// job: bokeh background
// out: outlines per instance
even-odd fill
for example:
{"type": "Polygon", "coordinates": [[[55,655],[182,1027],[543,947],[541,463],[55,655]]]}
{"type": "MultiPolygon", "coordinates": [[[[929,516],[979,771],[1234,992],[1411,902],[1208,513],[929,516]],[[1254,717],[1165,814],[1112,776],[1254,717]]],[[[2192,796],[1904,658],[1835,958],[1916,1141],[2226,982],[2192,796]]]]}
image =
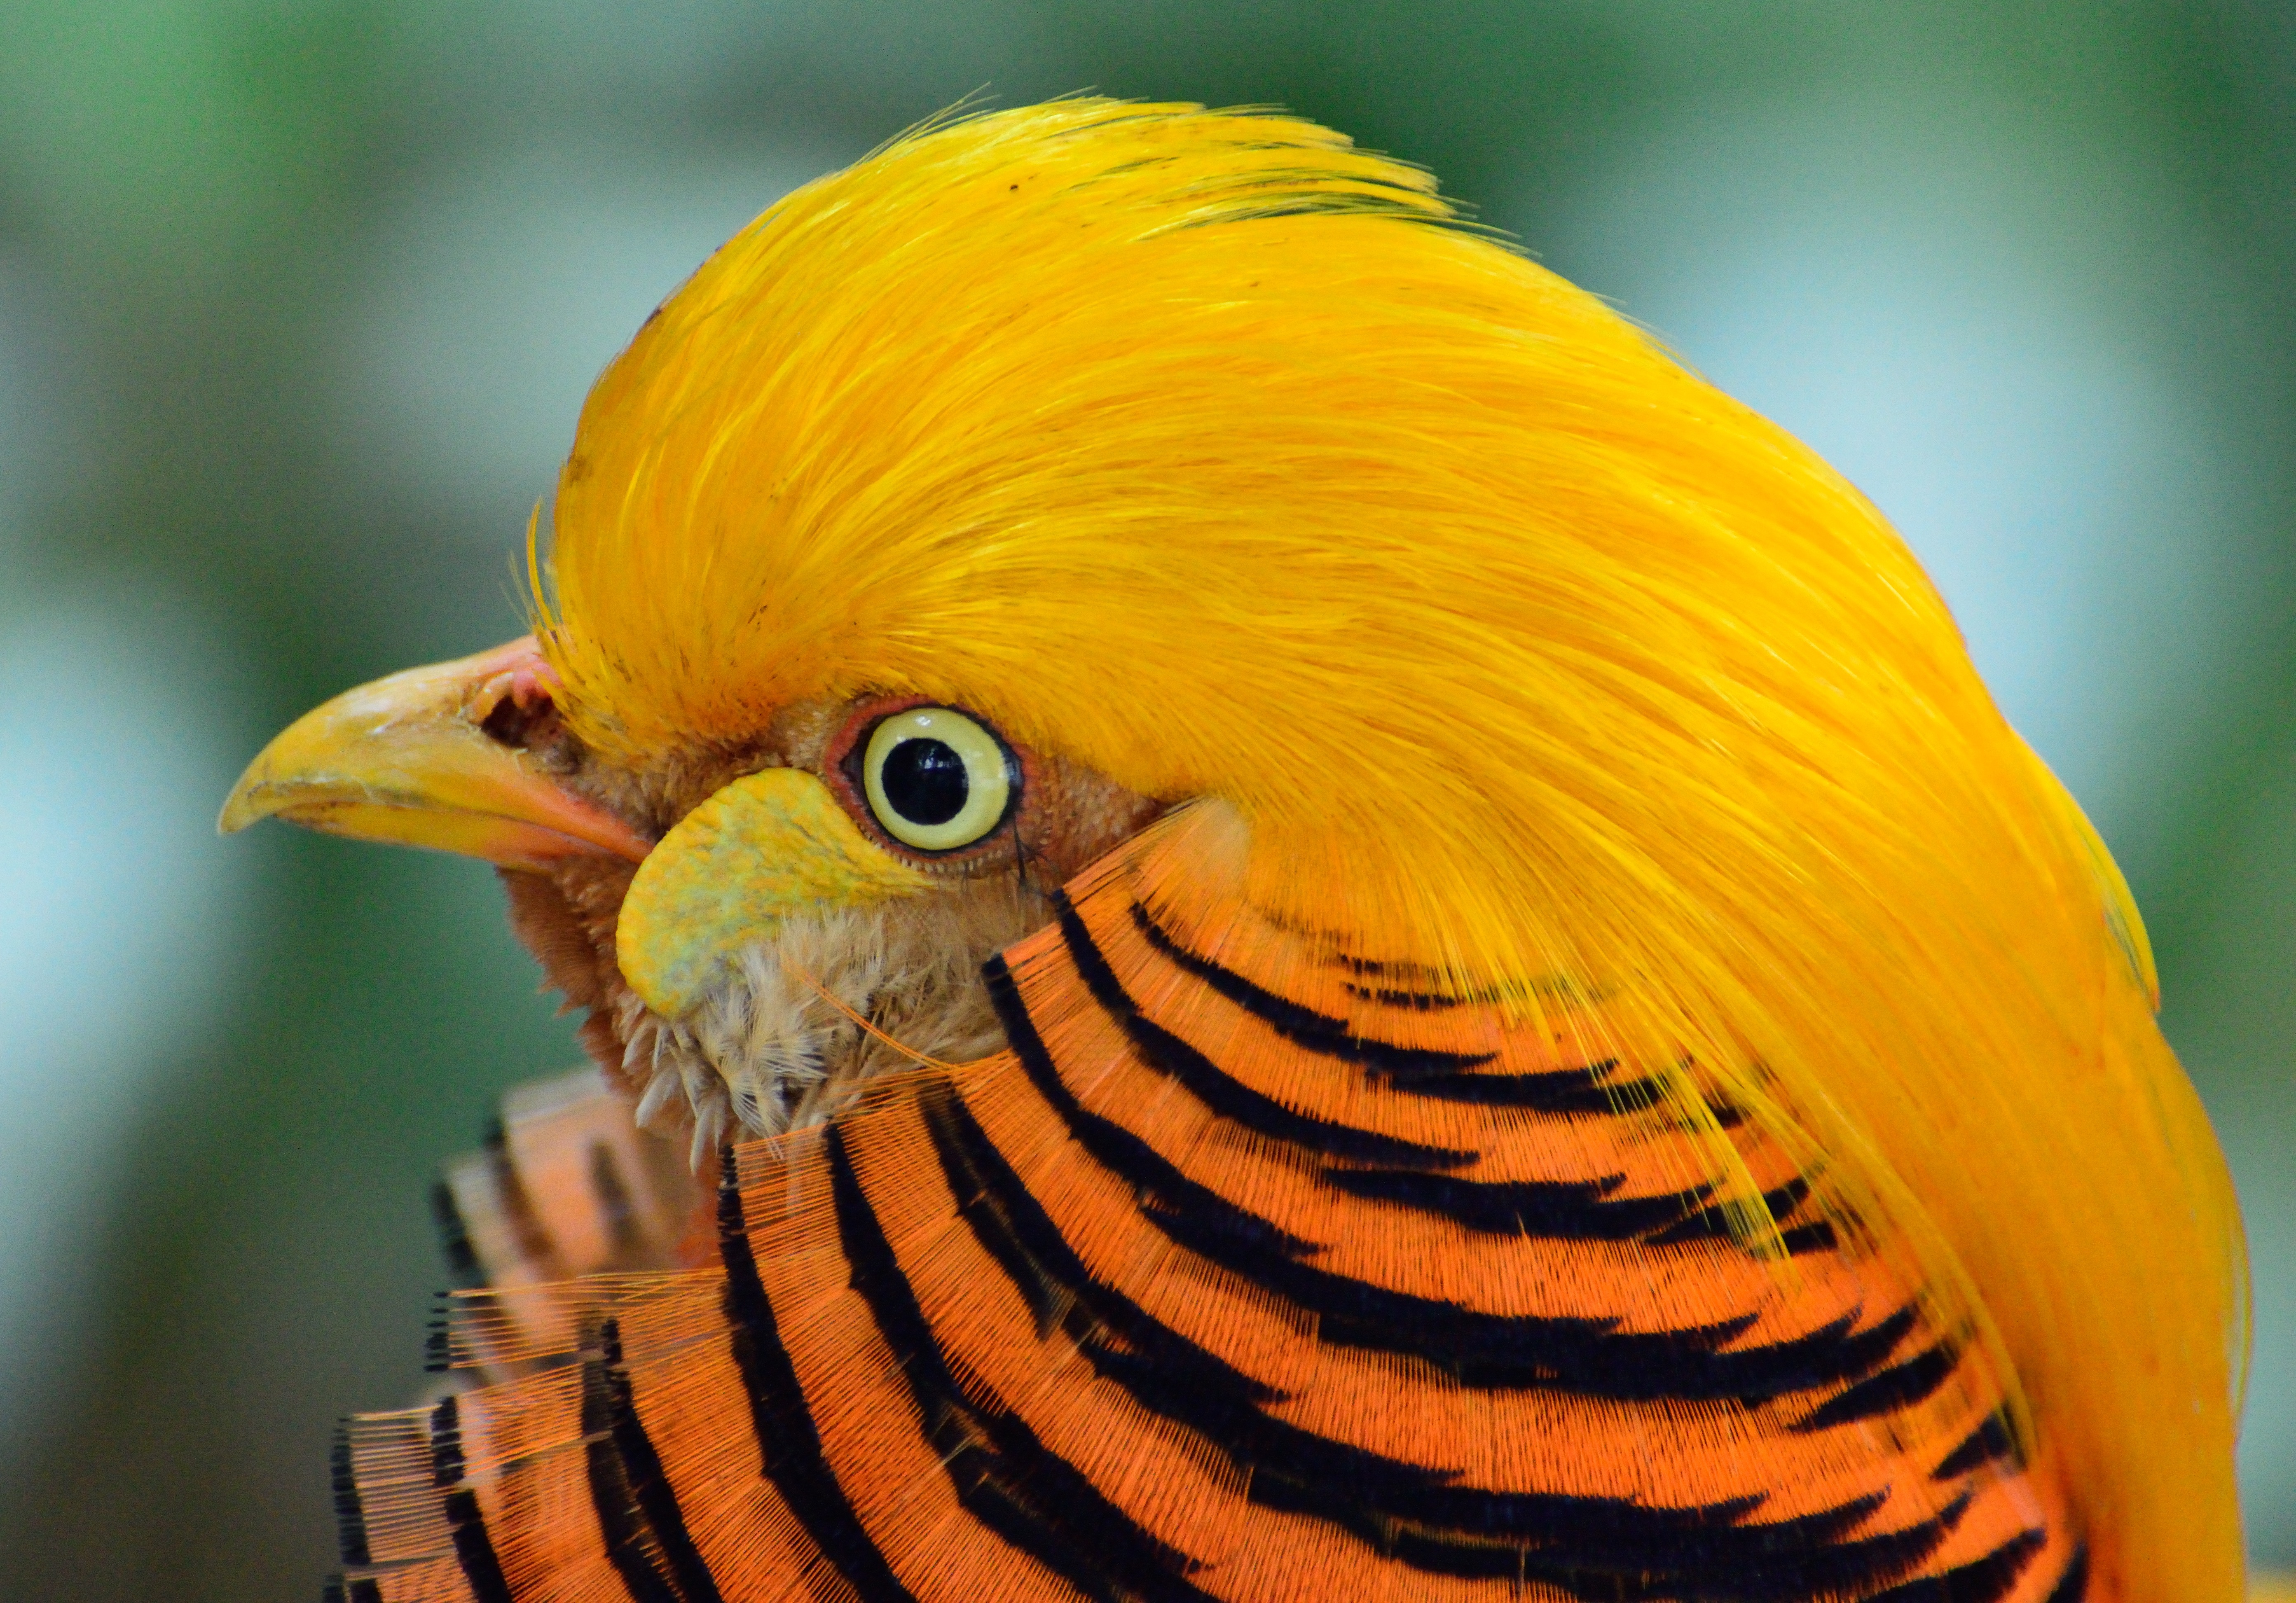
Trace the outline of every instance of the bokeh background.
{"type": "Polygon", "coordinates": [[[472,1141],[506,1083],[576,1060],[476,864],[348,846],[275,827],[218,841],[210,822],[228,781],[269,732],[327,692],[401,665],[471,651],[519,631],[512,560],[596,369],[705,252],[786,189],[977,90],[1006,105],[1091,86],[1119,95],[1286,104],[1419,163],[1546,261],[1663,333],[1690,362],[1816,443],[1892,514],[1939,577],[2000,700],[2099,820],[2152,922],[2174,1036],[2217,1115],[2246,1200],[2257,1268],[2257,1348],[2243,1469],[2257,1558],[2296,1563],[2296,9],[2279,0],[2112,4],[1211,3],[789,0],[455,7],[414,0],[13,0],[0,11],[0,1597],[63,1599],[309,1598],[332,1558],[324,1455],[333,1418],[411,1394],[438,1259],[423,1198],[436,1160],[472,1141]]]}

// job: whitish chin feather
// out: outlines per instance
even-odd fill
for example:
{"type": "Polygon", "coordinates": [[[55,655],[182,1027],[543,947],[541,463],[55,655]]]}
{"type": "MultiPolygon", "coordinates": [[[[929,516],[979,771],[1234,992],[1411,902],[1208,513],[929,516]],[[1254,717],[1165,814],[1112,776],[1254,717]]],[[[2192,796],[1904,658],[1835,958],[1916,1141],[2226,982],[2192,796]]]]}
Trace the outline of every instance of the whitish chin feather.
{"type": "Polygon", "coordinates": [[[1004,885],[970,887],[863,912],[842,911],[790,923],[745,946],[723,978],[684,1018],[666,1020],[626,993],[616,1014],[627,1079],[641,1089],[636,1120],[660,1134],[689,1128],[696,1165],[730,1134],[758,1138],[825,1118],[848,1104],[863,1082],[877,1073],[910,1065],[914,1058],[860,1030],[823,992],[917,1055],[952,1062],[980,1057],[1004,1044],[979,979],[980,962],[1046,917],[1043,899],[1004,885]]]}

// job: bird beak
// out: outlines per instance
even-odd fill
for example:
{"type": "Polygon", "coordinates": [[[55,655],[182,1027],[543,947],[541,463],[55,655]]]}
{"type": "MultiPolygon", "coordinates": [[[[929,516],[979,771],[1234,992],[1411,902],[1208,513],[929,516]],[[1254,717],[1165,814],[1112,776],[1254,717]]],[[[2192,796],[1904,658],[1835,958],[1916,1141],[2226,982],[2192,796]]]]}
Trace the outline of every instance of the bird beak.
{"type": "Polygon", "coordinates": [[[489,733],[487,726],[507,700],[519,712],[543,709],[556,681],[529,635],[472,658],[401,672],[348,691],[301,717],[271,741],[238,780],[219,816],[218,831],[230,834],[266,816],[347,837],[422,846],[476,856],[509,869],[540,870],[575,855],[611,855],[642,861],[651,844],[618,817],[562,787],[529,753],[489,733]]]}

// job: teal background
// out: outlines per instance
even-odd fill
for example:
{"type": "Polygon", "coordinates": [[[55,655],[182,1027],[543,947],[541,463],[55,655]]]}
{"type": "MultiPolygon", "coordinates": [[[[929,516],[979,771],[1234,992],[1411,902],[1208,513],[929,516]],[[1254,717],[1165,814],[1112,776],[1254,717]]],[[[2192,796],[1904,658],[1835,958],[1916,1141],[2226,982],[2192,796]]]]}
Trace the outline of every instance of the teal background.
{"type": "Polygon", "coordinates": [[[2296,1566],[2296,10],[2281,4],[1128,4],[495,5],[19,0],[0,12],[0,1597],[67,1599],[311,1597],[332,1558],[324,1455],[333,1418],[410,1394],[439,1263],[423,1198],[436,1161],[473,1141],[502,1086],[576,1058],[476,864],[348,846],[275,827],[222,841],[209,830],[227,783],[269,732],[335,689],[517,633],[512,559],[595,370],[706,250],[787,188],[977,90],[1006,105],[1067,91],[1289,106],[1406,158],[1829,454],[1896,518],[1940,578],[2004,706],[2090,806],[2132,878],[2159,945],[2169,1030],[2217,1115],[2246,1200],[2256,1258],[2258,1347],[2243,1474],[2256,1557],[2296,1566]]]}

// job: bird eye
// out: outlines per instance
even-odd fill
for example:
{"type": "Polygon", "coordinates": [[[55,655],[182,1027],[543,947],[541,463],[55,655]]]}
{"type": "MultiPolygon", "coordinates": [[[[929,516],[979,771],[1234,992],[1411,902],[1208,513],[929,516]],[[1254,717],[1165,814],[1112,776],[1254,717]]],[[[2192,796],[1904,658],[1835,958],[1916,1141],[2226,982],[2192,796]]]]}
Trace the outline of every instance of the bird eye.
{"type": "Polygon", "coordinates": [[[861,765],[864,791],[875,821],[894,838],[919,851],[943,852],[970,845],[991,832],[1005,818],[1015,788],[1013,758],[1000,740],[975,719],[947,707],[920,707],[894,714],[879,722],[868,738],[861,765]]]}

